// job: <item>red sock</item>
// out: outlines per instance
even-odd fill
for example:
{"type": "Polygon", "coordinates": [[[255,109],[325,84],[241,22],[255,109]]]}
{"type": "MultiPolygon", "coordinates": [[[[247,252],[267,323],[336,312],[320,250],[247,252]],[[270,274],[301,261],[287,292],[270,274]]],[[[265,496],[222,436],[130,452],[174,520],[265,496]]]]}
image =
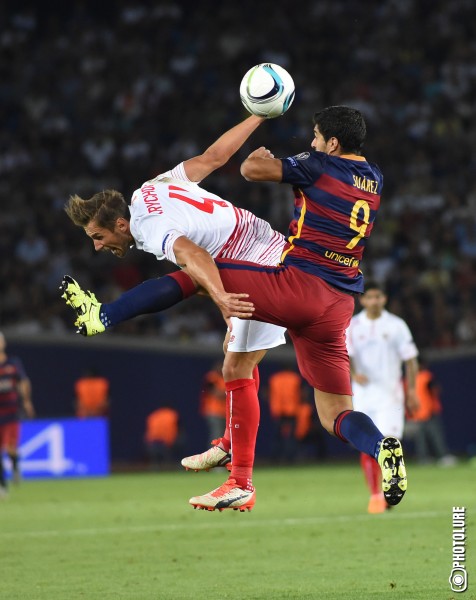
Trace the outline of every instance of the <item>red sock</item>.
{"type": "Polygon", "coordinates": [[[372,457],[370,457],[373,471],[374,481],[374,491],[372,491],[373,494],[377,494],[382,493],[382,472],[380,466],[377,461],[372,457]]]}
{"type": "Polygon", "coordinates": [[[361,466],[365,476],[367,483],[372,495],[377,494],[381,491],[380,481],[381,475],[381,471],[379,466],[376,460],[372,457],[366,454],[362,453],[360,455],[360,460],[361,466]]]}
{"type": "Polygon", "coordinates": [[[232,449],[232,469],[230,477],[234,478],[239,486],[245,489],[252,489],[252,475],[256,441],[260,416],[260,408],[254,379],[239,379],[225,383],[230,405],[230,430],[232,449]]]}
{"type": "Polygon", "coordinates": [[[255,382],[257,394],[259,391],[260,381],[260,377],[258,365],[256,365],[253,370],[253,371],[252,375],[255,382]]]}
{"type": "Polygon", "coordinates": [[[230,428],[230,406],[229,395],[230,394],[226,393],[226,412],[225,429],[219,445],[221,447],[227,452],[230,452],[231,447],[230,428]]]}
{"type": "MultiPolygon", "coordinates": [[[[231,447],[230,430],[230,421],[229,400],[229,396],[227,393],[226,400],[226,423],[224,432],[219,446],[223,448],[226,452],[230,452],[231,447]]],[[[253,370],[252,374],[254,379],[257,393],[259,391],[260,381],[260,376],[259,372],[258,365],[256,365],[253,370]]]]}

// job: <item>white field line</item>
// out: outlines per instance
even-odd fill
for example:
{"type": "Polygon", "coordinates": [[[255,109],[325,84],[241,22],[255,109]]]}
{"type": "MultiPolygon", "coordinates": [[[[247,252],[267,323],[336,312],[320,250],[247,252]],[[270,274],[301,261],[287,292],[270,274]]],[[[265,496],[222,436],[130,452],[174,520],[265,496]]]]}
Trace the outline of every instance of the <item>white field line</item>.
{"type": "MultiPolygon", "coordinates": [[[[240,516],[240,521],[227,519],[205,522],[190,522],[178,524],[154,524],[138,526],[101,527],[73,529],[0,532],[0,539],[12,539],[46,537],[90,536],[112,534],[142,534],[166,531],[190,531],[197,530],[227,528],[231,526],[244,527],[290,527],[353,522],[381,522],[381,517],[374,515],[345,515],[299,518],[267,519],[255,519],[246,513],[240,516]]],[[[427,512],[399,513],[393,512],[386,517],[390,520],[402,520],[431,519],[446,516],[444,512],[429,511],[427,512]]],[[[212,519],[218,515],[207,515],[212,519]]]]}

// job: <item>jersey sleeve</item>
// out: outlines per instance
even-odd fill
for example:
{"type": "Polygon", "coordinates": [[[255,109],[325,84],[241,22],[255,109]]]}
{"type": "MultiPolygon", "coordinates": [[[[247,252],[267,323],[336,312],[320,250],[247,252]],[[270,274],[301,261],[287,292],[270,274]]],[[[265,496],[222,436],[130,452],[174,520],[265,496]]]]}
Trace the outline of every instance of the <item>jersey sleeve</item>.
{"type": "Polygon", "coordinates": [[[412,335],[408,326],[402,319],[399,322],[398,349],[397,347],[398,353],[402,361],[406,361],[418,357],[418,350],[414,342],[412,335]]]}
{"type": "Polygon", "coordinates": [[[152,214],[143,218],[138,226],[141,240],[144,250],[155,255],[158,260],[162,260],[167,259],[176,264],[176,259],[173,250],[174,244],[177,238],[187,234],[174,228],[172,223],[164,223],[162,216],[152,214]]]}
{"type": "Polygon", "coordinates": [[[186,173],[184,162],[182,162],[177,165],[171,169],[158,175],[151,181],[160,180],[164,178],[171,178],[190,183],[198,184],[201,181],[194,181],[190,180],[186,173]]]}
{"type": "Polygon", "coordinates": [[[199,181],[191,181],[188,177],[185,170],[184,162],[181,162],[172,169],[169,172],[171,177],[192,183],[199,183],[199,181]]]}
{"type": "Polygon", "coordinates": [[[311,185],[323,174],[323,165],[326,155],[321,152],[317,152],[313,151],[312,153],[306,152],[293,156],[282,159],[283,173],[282,183],[286,183],[301,187],[311,185]]]}

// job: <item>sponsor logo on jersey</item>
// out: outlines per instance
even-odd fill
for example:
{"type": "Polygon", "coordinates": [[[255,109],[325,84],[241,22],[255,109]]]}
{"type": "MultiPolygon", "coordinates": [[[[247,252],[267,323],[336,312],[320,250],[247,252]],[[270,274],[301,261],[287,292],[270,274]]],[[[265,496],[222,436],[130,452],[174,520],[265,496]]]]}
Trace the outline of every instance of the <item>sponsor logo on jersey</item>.
{"type": "Polygon", "coordinates": [[[329,250],[325,250],[324,256],[329,259],[340,264],[351,267],[357,268],[361,262],[353,257],[346,256],[329,250]]]}

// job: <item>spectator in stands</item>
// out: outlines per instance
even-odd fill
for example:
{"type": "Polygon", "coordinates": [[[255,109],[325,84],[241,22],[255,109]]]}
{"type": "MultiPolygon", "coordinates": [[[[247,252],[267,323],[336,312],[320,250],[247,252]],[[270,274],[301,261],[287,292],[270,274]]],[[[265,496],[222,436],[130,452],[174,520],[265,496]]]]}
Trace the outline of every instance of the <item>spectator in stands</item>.
{"type": "MultiPolygon", "coordinates": [[[[86,196],[98,187],[121,189],[129,197],[137,181],[145,181],[178,159],[196,154],[195,139],[211,140],[239,119],[242,110],[237,91],[241,77],[254,62],[271,60],[288,68],[296,81],[297,98],[287,115],[273,123],[273,134],[266,132],[266,143],[279,155],[290,150],[282,144],[292,137],[300,140],[299,129],[311,107],[345,104],[361,108],[372,130],[367,152],[376,156],[385,175],[385,200],[379,214],[379,224],[366,251],[365,274],[387,284],[393,304],[389,307],[409,324],[419,348],[475,344],[474,317],[469,312],[476,296],[475,232],[476,228],[476,190],[472,173],[476,121],[473,108],[476,85],[473,52],[476,3],[465,0],[434,0],[431,10],[422,2],[349,3],[345,0],[302,0],[299,11],[269,13],[265,5],[248,0],[233,4],[203,0],[198,16],[180,0],[169,4],[134,3],[111,13],[100,3],[64,2],[53,20],[39,3],[25,10],[20,3],[7,3],[2,10],[2,53],[0,163],[2,203],[0,246],[5,255],[21,243],[18,260],[2,264],[0,315],[2,325],[28,332],[59,330],[58,316],[68,323],[69,316],[41,265],[56,256],[52,241],[62,228],[64,198],[74,192],[86,196]],[[299,43],[282,48],[282,32],[291,29],[303,32],[299,43]],[[40,238],[38,255],[23,248],[27,230],[40,238]],[[230,22],[241,32],[244,15],[253,12],[254,19],[246,22],[246,39],[230,29],[230,22]],[[199,123],[183,105],[202,107],[203,118],[199,123]],[[267,24],[266,52],[260,42],[263,18],[267,24]],[[366,38],[349,57],[347,43],[366,38]],[[307,64],[320,64],[318,85],[307,64]],[[326,40],[333,38],[333,53],[329,55],[326,40]],[[159,28],[165,35],[150,35],[159,28]]],[[[212,191],[221,194],[233,188],[237,203],[269,221],[274,228],[284,232],[289,220],[287,197],[273,188],[273,201],[257,201],[257,195],[270,196],[269,188],[263,185],[252,193],[238,174],[239,157],[213,179],[212,191]]],[[[80,280],[93,267],[91,286],[100,296],[111,283],[102,281],[112,259],[106,256],[91,258],[78,235],[68,240],[69,257],[80,280]]],[[[150,317],[123,326],[128,333],[145,332],[165,336],[163,320],[150,317]]],[[[158,274],[144,256],[137,264],[142,280],[158,274]]],[[[187,327],[182,339],[190,341],[200,332],[187,327]]],[[[169,311],[167,322],[182,318],[179,308],[169,311]]]]}
{"type": "Polygon", "coordinates": [[[456,457],[449,453],[446,442],[442,418],[442,405],[440,399],[441,389],[427,363],[420,359],[419,369],[416,379],[416,394],[419,401],[419,409],[406,416],[410,426],[411,436],[414,440],[417,459],[421,463],[427,463],[434,458],[441,466],[451,466],[455,464],[456,457]]]}
{"type": "Polygon", "coordinates": [[[221,369],[222,363],[215,363],[211,370],[206,373],[203,379],[200,397],[200,412],[206,420],[208,429],[209,441],[215,440],[221,437],[225,428],[226,414],[226,388],[221,369]]]}
{"type": "Polygon", "coordinates": [[[303,396],[303,380],[294,366],[290,364],[285,366],[282,370],[271,375],[268,382],[268,395],[270,412],[275,430],[273,448],[273,457],[277,460],[294,461],[296,457],[297,447],[296,429],[303,396]]]}
{"type": "Polygon", "coordinates": [[[144,438],[149,458],[153,468],[158,468],[165,463],[170,463],[177,458],[181,442],[180,421],[179,415],[177,411],[169,407],[163,407],[154,411],[147,417],[146,424],[146,430],[144,438]]]}
{"type": "Polygon", "coordinates": [[[109,392],[110,384],[107,378],[100,375],[96,368],[92,367],[85,371],[83,375],[74,383],[75,397],[75,410],[77,418],[100,417],[105,417],[109,416],[110,403],[109,392]]]}

